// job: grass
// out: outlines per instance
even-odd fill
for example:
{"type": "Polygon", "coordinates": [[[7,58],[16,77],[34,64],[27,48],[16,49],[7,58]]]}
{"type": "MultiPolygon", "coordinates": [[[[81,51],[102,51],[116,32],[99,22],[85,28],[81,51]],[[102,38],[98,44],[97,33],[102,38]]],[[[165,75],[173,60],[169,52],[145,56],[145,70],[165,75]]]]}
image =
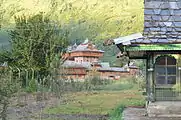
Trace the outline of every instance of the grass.
{"type": "Polygon", "coordinates": [[[99,87],[100,88],[95,91],[89,92],[81,92],[71,93],[67,94],[64,96],[65,102],[60,104],[57,106],[53,108],[47,108],[43,111],[44,113],[53,114],[61,114],[59,113],[68,114],[97,114],[102,115],[109,114],[110,118],[110,120],[120,120],[121,114],[124,108],[124,107],[131,106],[143,106],[145,102],[144,103],[144,98],[135,86],[135,85],[124,83],[118,81],[112,84],[103,86],[99,86],[99,87]]]}
{"type": "Polygon", "coordinates": [[[60,104],[60,105],[54,108],[46,109],[46,113],[55,114],[63,113],[66,114],[103,114],[108,114],[110,111],[112,109],[119,105],[121,103],[128,104],[129,101],[129,105],[134,105],[134,102],[139,102],[141,96],[134,91],[127,90],[129,91],[120,92],[116,91],[108,92],[103,91],[97,92],[87,93],[81,92],[73,94],[70,94],[66,96],[68,100],[64,104],[60,104]]]}
{"type": "Polygon", "coordinates": [[[135,86],[132,84],[122,84],[122,83],[118,81],[119,82],[116,82],[110,85],[103,85],[102,87],[102,85],[95,88],[94,90],[98,90],[111,91],[119,91],[129,89],[131,89],[135,86]]]}

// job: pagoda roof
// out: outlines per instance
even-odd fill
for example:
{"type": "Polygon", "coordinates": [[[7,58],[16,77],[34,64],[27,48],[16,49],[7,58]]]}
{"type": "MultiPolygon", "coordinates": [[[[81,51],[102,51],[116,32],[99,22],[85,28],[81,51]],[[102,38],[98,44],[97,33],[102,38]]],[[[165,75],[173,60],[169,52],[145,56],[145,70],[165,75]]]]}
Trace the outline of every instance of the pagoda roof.
{"type": "Polygon", "coordinates": [[[91,43],[87,38],[84,42],[78,45],[74,44],[73,46],[69,46],[68,51],[71,52],[84,51],[98,52],[104,53],[103,52],[105,51],[99,50],[97,49],[95,45],[91,43]]]}

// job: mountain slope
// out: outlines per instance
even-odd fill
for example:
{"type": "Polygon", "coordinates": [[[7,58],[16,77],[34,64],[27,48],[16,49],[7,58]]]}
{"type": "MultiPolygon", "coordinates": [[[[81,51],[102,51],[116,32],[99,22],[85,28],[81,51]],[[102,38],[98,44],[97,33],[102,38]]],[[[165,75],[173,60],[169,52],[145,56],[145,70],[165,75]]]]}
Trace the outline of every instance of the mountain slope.
{"type": "MultiPolygon", "coordinates": [[[[102,44],[101,42],[106,39],[111,38],[115,38],[121,36],[127,35],[138,32],[142,32],[143,28],[143,0],[4,0],[4,3],[2,3],[2,7],[0,7],[0,11],[3,11],[3,19],[0,23],[2,23],[4,31],[11,29],[13,29],[14,23],[14,16],[17,16],[25,14],[27,16],[31,16],[40,12],[42,12],[52,20],[52,24],[57,24],[61,25],[63,29],[70,31],[69,39],[72,43],[77,42],[79,43],[87,38],[92,41],[96,43],[102,44]]],[[[103,59],[105,61],[111,61],[111,62],[115,61],[115,56],[117,49],[115,48],[105,48],[101,47],[101,49],[104,49],[106,53],[103,59]]],[[[9,37],[7,37],[7,33],[1,32],[6,35],[0,35],[0,44],[7,45],[7,40],[8,42],[9,37]]]]}
{"type": "Polygon", "coordinates": [[[5,17],[3,22],[5,27],[10,23],[14,24],[13,16],[25,14],[25,15],[30,16],[39,12],[43,12],[51,18],[55,22],[62,25],[72,33],[69,39],[85,39],[86,36],[91,39],[96,40],[104,39],[112,37],[116,37],[142,31],[143,25],[143,0],[27,0],[7,0],[3,4],[3,9],[7,10],[4,13],[5,17]]]}

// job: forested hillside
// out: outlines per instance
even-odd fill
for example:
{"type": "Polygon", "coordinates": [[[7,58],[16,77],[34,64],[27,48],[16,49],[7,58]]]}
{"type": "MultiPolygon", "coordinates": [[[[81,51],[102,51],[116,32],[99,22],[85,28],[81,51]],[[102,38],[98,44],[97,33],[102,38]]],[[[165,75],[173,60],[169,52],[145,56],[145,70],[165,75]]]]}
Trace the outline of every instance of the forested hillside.
{"type": "MultiPolygon", "coordinates": [[[[1,5],[0,12],[2,16],[1,24],[4,31],[1,30],[1,34],[4,34],[5,30],[13,29],[14,23],[14,16],[22,16],[20,15],[30,16],[34,15],[40,12],[42,12],[52,20],[52,24],[57,24],[62,26],[62,28],[68,30],[70,34],[68,38],[73,44],[76,40],[78,42],[82,41],[87,38],[97,43],[102,43],[100,42],[108,38],[115,38],[120,36],[127,35],[132,33],[141,32],[143,28],[143,0],[4,0],[1,5]]],[[[8,39],[7,35],[3,35],[1,35],[0,40],[1,44],[3,43],[7,44],[8,39]]],[[[115,53],[110,51],[116,51],[112,48],[104,48],[104,50],[109,49],[109,53],[107,53],[107,59],[115,53]],[[109,54],[113,53],[112,55],[109,54]]]]}

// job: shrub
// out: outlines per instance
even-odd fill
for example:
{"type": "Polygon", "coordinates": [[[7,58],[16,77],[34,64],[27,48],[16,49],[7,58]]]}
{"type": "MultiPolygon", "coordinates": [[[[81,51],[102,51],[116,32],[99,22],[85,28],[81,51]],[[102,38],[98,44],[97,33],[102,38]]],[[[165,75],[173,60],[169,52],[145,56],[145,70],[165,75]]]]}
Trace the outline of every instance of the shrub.
{"type": "Polygon", "coordinates": [[[143,76],[136,76],[138,77],[130,76],[132,77],[127,77],[120,80],[122,84],[128,84],[133,85],[137,85],[140,90],[144,90],[146,88],[146,84],[145,80],[143,76]]]}
{"type": "Polygon", "coordinates": [[[35,79],[31,79],[27,88],[26,87],[26,92],[36,92],[37,91],[37,87],[38,87],[35,79]]]}
{"type": "Polygon", "coordinates": [[[146,83],[143,77],[137,77],[136,79],[136,83],[137,83],[140,90],[144,90],[146,87],[146,83]]]}
{"type": "Polygon", "coordinates": [[[109,120],[118,120],[122,119],[122,113],[125,107],[125,106],[121,104],[122,105],[120,105],[114,109],[114,110],[110,112],[109,116],[110,116],[109,120]]]}
{"type": "Polygon", "coordinates": [[[10,99],[13,95],[13,94],[17,93],[20,88],[20,84],[18,79],[16,78],[12,79],[12,71],[10,70],[11,71],[7,70],[0,70],[0,106],[2,106],[2,110],[0,112],[1,116],[0,117],[2,120],[7,120],[7,110],[9,103],[10,99]]]}
{"type": "Polygon", "coordinates": [[[181,83],[178,83],[174,85],[173,88],[176,92],[181,92],[181,83]]]}

